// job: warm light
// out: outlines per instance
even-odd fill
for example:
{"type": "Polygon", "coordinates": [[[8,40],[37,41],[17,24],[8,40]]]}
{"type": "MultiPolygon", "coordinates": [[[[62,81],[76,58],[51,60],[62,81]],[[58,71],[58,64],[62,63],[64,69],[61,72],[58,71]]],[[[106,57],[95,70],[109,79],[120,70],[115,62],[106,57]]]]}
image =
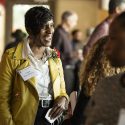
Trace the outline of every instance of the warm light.
{"type": "Polygon", "coordinates": [[[4,42],[4,37],[5,33],[4,35],[5,26],[4,28],[5,24],[4,25],[5,21],[5,10],[4,6],[0,4],[0,59],[1,61],[1,57],[3,53],[4,49],[4,45],[5,41],[4,42]]]}
{"type": "Polygon", "coordinates": [[[33,0],[38,3],[43,3],[48,2],[48,0],[33,0]]]}
{"type": "Polygon", "coordinates": [[[101,4],[101,9],[106,10],[108,10],[109,0],[101,0],[100,3],[101,1],[100,6],[101,4]]]}
{"type": "MultiPolygon", "coordinates": [[[[35,6],[42,6],[40,5],[27,5],[17,4],[19,5],[15,4],[13,7],[13,31],[17,30],[15,29],[20,29],[25,32],[27,32],[25,30],[25,28],[24,19],[25,21],[24,17],[26,12],[31,8],[35,6]],[[17,20],[18,18],[18,22],[17,20]]],[[[47,5],[41,5],[49,9],[50,7],[47,5]]]]}

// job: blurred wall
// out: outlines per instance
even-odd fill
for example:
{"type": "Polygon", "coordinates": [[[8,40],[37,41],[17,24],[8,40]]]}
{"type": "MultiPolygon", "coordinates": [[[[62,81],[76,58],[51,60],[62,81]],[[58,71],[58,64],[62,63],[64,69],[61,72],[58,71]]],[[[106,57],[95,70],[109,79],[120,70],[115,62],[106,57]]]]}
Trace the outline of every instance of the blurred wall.
{"type": "Polygon", "coordinates": [[[75,28],[78,28],[82,30],[83,31],[84,39],[86,38],[86,32],[88,28],[94,27],[104,19],[107,15],[107,11],[102,11],[104,10],[99,9],[99,0],[57,0],[55,6],[55,22],[57,26],[59,24],[61,20],[60,18],[62,13],[67,10],[71,10],[75,11],[78,15],[79,17],[78,26],[75,28]]]}
{"type": "MultiPolygon", "coordinates": [[[[55,23],[57,26],[60,22],[60,18],[62,13],[67,10],[72,10],[77,12],[79,17],[78,26],[75,28],[78,28],[82,30],[84,35],[84,40],[86,37],[86,30],[91,27],[94,27],[107,16],[107,12],[100,9],[99,8],[99,1],[101,0],[49,0],[49,2],[45,4],[51,5],[50,6],[50,7],[54,14],[55,18],[55,23]]],[[[5,32],[6,30],[5,37],[5,43],[8,43],[10,40],[10,34],[12,31],[13,15],[12,17],[13,13],[12,9],[13,5],[18,4],[24,4],[22,5],[29,4],[38,4],[40,3],[35,3],[34,0],[7,0],[6,5],[6,22],[5,27],[6,25],[5,32]]]]}
{"type": "Polygon", "coordinates": [[[85,38],[86,31],[87,29],[96,25],[98,21],[98,4],[97,0],[57,0],[55,11],[56,20],[55,18],[55,20],[56,24],[59,24],[61,20],[60,19],[62,13],[67,10],[72,10],[76,12],[78,14],[79,18],[78,24],[77,28],[81,29],[83,31],[84,35],[85,38]]]}
{"type": "Polygon", "coordinates": [[[3,5],[3,4],[0,3],[0,59],[1,61],[1,57],[3,53],[4,49],[4,45],[5,41],[4,42],[5,30],[5,9],[3,5]]]}
{"type": "Polygon", "coordinates": [[[99,23],[103,20],[108,16],[108,12],[104,10],[98,10],[98,22],[96,23],[99,23]]]}

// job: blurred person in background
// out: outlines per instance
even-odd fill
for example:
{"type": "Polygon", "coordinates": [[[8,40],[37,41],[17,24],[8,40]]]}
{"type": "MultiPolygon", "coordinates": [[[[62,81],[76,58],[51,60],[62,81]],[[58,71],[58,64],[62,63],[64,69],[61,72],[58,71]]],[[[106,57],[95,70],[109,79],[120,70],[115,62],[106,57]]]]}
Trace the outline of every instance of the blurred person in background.
{"type": "MultiPolygon", "coordinates": [[[[68,96],[66,92],[62,65],[58,52],[50,48],[54,31],[53,15],[50,10],[42,6],[37,6],[28,10],[25,15],[25,27],[28,34],[28,39],[24,42],[20,42],[17,46],[7,50],[4,54],[2,60],[0,64],[0,125],[52,125],[45,117],[47,112],[51,107],[51,111],[49,114],[50,120],[60,116],[64,111],[66,107],[66,103],[68,102],[68,96]]],[[[60,125],[61,120],[57,120],[52,124],[56,125],[60,125]]]]}
{"type": "MultiPolygon", "coordinates": [[[[99,82],[93,95],[92,96],[90,101],[88,105],[84,114],[86,117],[86,121],[84,125],[95,125],[99,124],[104,125],[124,125],[125,123],[124,117],[125,101],[124,96],[125,98],[125,70],[124,72],[117,75],[113,75],[112,77],[108,77],[104,79],[103,79],[99,82]]],[[[112,22],[112,23],[110,27],[108,41],[105,46],[105,51],[108,58],[112,66],[112,67],[116,68],[119,67],[120,69],[124,67],[125,67],[125,12],[121,14],[112,22]]]]}
{"type": "Polygon", "coordinates": [[[75,79],[75,87],[76,85],[75,90],[78,92],[80,89],[79,76],[79,72],[81,63],[83,60],[83,50],[82,52],[83,48],[83,35],[82,31],[78,30],[80,29],[76,29],[72,31],[72,45],[74,54],[74,58],[73,58],[75,70],[74,69],[75,79]]]}
{"type": "Polygon", "coordinates": [[[89,53],[90,50],[93,46],[100,38],[108,35],[109,31],[109,27],[114,18],[119,14],[124,11],[125,11],[125,0],[110,0],[109,5],[109,9],[108,13],[109,11],[109,16],[97,26],[92,34],[89,39],[85,47],[84,48],[83,52],[85,56],[89,53]]]}
{"type": "Polygon", "coordinates": [[[113,67],[110,63],[108,56],[107,57],[105,46],[108,42],[109,36],[105,36],[107,37],[103,37],[97,41],[97,42],[90,51],[90,52],[87,56],[85,61],[83,62],[82,62],[80,70],[80,83],[82,87],[78,100],[77,104],[76,105],[72,119],[72,125],[75,125],[76,123],[80,125],[83,121],[83,113],[91,97],[95,91],[96,89],[97,84],[98,86],[98,81],[103,78],[110,76],[116,75],[125,71],[125,67],[113,67]]]}
{"type": "Polygon", "coordinates": [[[88,103],[92,95],[93,95],[99,80],[106,77],[116,75],[125,71],[125,67],[115,67],[111,66],[111,65],[108,58],[106,53],[105,46],[108,41],[108,36],[107,36],[98,40],[98,44],[97,42],[90,51],[90,52],[86,58],[85,62],[82,62],[80,69],[80,83],[82,87],[78,100],[78,101],[75,108],[73,116],[71,120],[72,125],[76,125],[76,122],[78,125],[82,125],[84,119],[85,121],[85,116],[82,116],[85,114],[83,114],[88,103]]]}
{"type": "MultiPolygon", "coordinates": [[[[109,36],[104,37],[98,40],[98,41],[93,47],[87,57],[87,58],[81,67],[80,84],[81,82],[82,88],[82,89],[79,96],[78,101],[75,108],[73,116],[70,121],[65,121],[69,124],[69,122],[71,122],[70,124],[72,125],[76,125],[76,124],[80,125],[84,125],[83,122],[85,122],[86,116],[84,116],[84,113],[87,105],[89,101],[93,95],[95,91],[99,81],[104,78],[109,77],[120,74],[125,72],[125,66],[113,65],[111,65],[111,64],[108,52],[112,52],[112,46],[114,45],[117,40],[117,45],[119,40],[119,44],[119,45],[116,46],[121,47],[119,46],[123,47],[120,44],[121,43],[123,44],[125,34],[124,33],[124,28],[125,22],[124,17],[125,13],[122,13],[123,17],[120,16],[121,20],[117,20],[119,19],[119,15],[116,19],[119,25],[111,25],[111,33],[109,33],[109,36]],[[112,39],[112,43],[111,41],[112,39]],[[114,41],[114,44],[113,43],[114,41]]],[[[113,58],[115,59],[119,58],[124,57],[124,54],[120,55],[116,50],[113,58]]],[[[99,113],[94,112],[97,114],[99,113]]]]}
{"type": "Polygon", "coordinates": [[[72,31],[72,40],[73,52],[75,50],[76,51],[80,49],[83,49],[83,35],[82,31],[78,30],[80,29],[76,29],[72,31]]]}
{"type": "Polygon", "coordinates": [[[13,31],[11,35],[13,41],[10,41],[12,42],[8,44],[5,49],[6,50],[13,47],[17,46],[19,42],[23,42],[26,38],[26,33],[24,33],[21,29],[17,29],[14,33],[13,31]]]}
{"type": "Polygon", "coordinates": [[[61,58],[63,66],[64,72],[64,76],[66,84],[66,89],[69,96],[74,90],[75,85],[74,80],[74,70],[73,59],[74,55],[72,46],[72,42],[71,35],[70,33],[73,28],[77,25],[78,17],[76,13],[71,11],[67,11],[63,13],[61,19],[62,20],[60,25],[56,28],[53,36],[52,47],[53,48],[55,48],[59,50],[61,54],[61,58]]]}

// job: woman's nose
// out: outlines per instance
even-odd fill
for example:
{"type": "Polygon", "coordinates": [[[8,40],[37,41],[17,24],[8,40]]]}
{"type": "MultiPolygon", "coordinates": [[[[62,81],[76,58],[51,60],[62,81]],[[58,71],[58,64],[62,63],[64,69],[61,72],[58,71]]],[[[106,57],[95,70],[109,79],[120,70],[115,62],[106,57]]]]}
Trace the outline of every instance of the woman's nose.
{"type": "Polygon", "coordinates": [[[52,34],[54,32],[54,28],[50,27],[48,27],[46,31],[48,32],[46,33],[52,34]]]}

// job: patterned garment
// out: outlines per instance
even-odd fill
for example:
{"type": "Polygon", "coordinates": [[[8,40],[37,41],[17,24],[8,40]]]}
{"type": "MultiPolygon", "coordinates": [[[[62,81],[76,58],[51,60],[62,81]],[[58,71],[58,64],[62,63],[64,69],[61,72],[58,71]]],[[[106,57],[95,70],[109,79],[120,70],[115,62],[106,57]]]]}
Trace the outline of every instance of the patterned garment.
{"type": "Polygon", "coordinates": [[[80,80],[82,85],[83,85],[86,91],[85,92],[87,96],[91,96],[95,90],[95,86],[96,87],[99,80],[108,76],[112,76],[120,73],[125,71],[125,67],[121,68],[116,68],[111,66],[109,61],[105,53],[104,48],[105,45],[108,40],[108,37],[105,37],[101,39],[94,45],[86,59],[86,62],[83,63],[81,70],[80,80]]]}
{"type": "Polygon", "coordinates": [[[94,96],[93,94],[88,105],[84,113],[86,116],[86,121],[84,125],[118,125],[119,120],[121,112],[121,111],[125,109],[125,98],[124,100],[125,94],[125,88],[123,78],[125,81],[125,74],[123,73],[121,74],[115,75],[111,77],[108,77],[100,81],[95,91],[94,96]]]}

